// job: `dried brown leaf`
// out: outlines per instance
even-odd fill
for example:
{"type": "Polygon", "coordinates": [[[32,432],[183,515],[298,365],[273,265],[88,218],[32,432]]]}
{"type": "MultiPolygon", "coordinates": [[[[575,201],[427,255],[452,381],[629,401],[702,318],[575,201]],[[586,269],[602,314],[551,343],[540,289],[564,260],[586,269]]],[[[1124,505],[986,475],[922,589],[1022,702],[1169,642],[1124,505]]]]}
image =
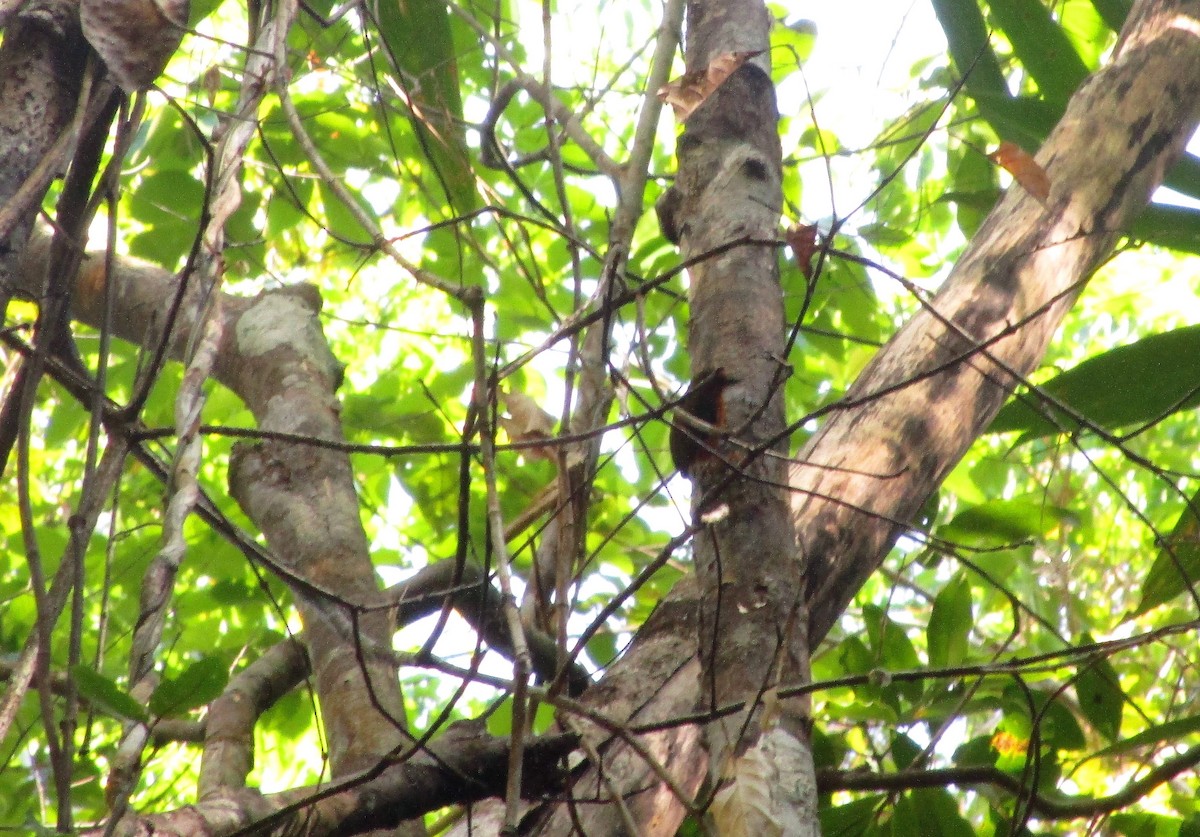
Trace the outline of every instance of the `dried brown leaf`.
{"type": "MultiPolygon", "coordinates": [[[[540,407],[534,399],[518,391],[500,394],[509,415],[499,417],[500,425],[506,432],[512,442],[550,441],[556,421],[554,416],[540,407]]],[[[523,448],[522,453],[531,458],[544,458],[553,460],[555,456],[553,449],[549,445],[523,448]]]]}
{"type": "Polygon", "coordinates": [[[149,87],[160,74],[181,42],[189,17],[189,0],[81,0],[79,9],[81,26],[84,36],[101,58],[120,87],[130,94],[149,87]]]}
{"type": "Polygon", "coordinates": [[[1051,185],[1048,175],[1029,153],[1013,142],[1005,141],[987,157],[1009,172],[1026,191],[1044,205],[1049,197],[1051,185]]]}
{"type": "Polygon", "coordinates": [[[793,226],[784,233],[785,240],[792,250],[799,268],[806,279],[812,279],[812,260],[817,248],[817,226],[814,224],[793,226]]]}
{"type": "Polygon", "coordinates": [[[660,100],[672,106],[676,119],[680,122],[685,122],[695,109],[707,99],[726,79],[749,59],[761,53],[761,50],[753,51],[730,52],[717,54],[704,70],[687,73],[661,87],[657,93],[660,100]]]}

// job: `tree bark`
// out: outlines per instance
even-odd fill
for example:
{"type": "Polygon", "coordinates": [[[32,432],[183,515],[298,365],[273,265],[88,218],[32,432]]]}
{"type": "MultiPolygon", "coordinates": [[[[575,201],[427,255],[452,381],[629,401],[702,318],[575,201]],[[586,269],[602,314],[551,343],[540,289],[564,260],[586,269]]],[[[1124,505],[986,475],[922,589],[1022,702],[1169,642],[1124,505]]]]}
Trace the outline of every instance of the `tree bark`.
{"type": "MultiPolygon", "coordinates": [[[[1065,116],[1036,157],[1053,182],[1045,208],[1015,185],[995,208],[937,296],[883,348],[790,467],[792,522],[805,561],[810,643],[819,643],[910,521],[977,436],[982,433],[1020,377],[1035,369],[1054,331],[1090,275],[1150,197],[1196,127],[1200,109],[1200,42],[1196,35],[1200,4],[1191,0],[1141,0],[1131,12],[1111,64],[1093,75],[1074,96],[1065,116]]],[[[627,682],[664,668],[687,672],[687,642],[668,642],[657,632],[645,641],[640,633],[620,664],[627,682]]],[[[609,774],[609,791],[637,796],[659,793],[664,785],[646,786],[649,770],[609,774]]],[[[674,833],[651,824],[683,819],[686,803],[662,792],[653,818],[638,821],[651,833],[674,833]]],[[[665,770],[678,778],[705,754],[695,739],[689,749],[677,750],[665,770]]],[[[639,709],[641,715],[668,714],[683,703],[678,692],[663,692],[639,709]]],[[[631,748],[615,740],[603,753],[612,764],[631,748]]],[[[620,820],[614,815],[606,820],[610,830],[589,833],[620,833],[620,820]]],[[[687,595],[677,590],[669,600],[675,608],[687,595]]],[[[570,834],[568,826],[539,833],[570,834]]]]}
{"type": "Polygon", "coordinates": [[[784,316],[776,247],[759,243],[728,247],[739,240],[770,242],[777,236],[781,206],[781,156],[775,99],[767,55],[769,14],[757,0],[707,0],[688,4],[686,59],[688,73],[701,73],[723,53],[764,51],[734,72],[688,119],[677,146],[679,165],[675,218],[682,258],[689,262],[689,351],[693,383],[719,372],[731,381],[708,408],[731,441],[715,444],[719,455],[702,457],[691,469],[694,513],[705,525],[692,544],[701,589],[699,649],[701,663],[700,706],[708,710],[744,701],[746,710],[714,719],[706,726],[712,816],[722,833],[815,834],[817,803],[806,700],[780,700],[771,692],[783,683],[798,684],[809,680],[806,616],[802,613],[802,570],[788,516],[783,458],[787,451],[782,389],[785,347],[784,316]]]}
{"type": "MultiPolygon", "coordinates": [[[[1074,97],[1066,114],[1037,157],[1053,184],[1045,207],[1014,186],[989,218],[939,293],[879,354],[791,467],[791,531],[786,508],[764,481],[776,479],[770,457],[743,462],[744,447],[730,442],[719,446],[726,460],[704,464],[695,479],[701,511],[726,514],[699,534],[696,549],[702,585],[681,584],[639,634],[632,648],[587,698],[614,722],[659,724],[639,734],[640,750],[609,731],[592,730],[590,744],[604,761],[581,767],[572,798],[608,804],[553,804],[540,833],[570,833],[586,810],[589,834],[619,834],[631,820],[645,834],[670,834],[693,803],[707,756],[693,725],[665,723],[691,712],[699,698],[708,706],[748,696],[780,679],[792,685],[805,676],[803,612],[796,604],[800,567],[792,550],[793,532],[806,562],[810,637],[819,642],[933,490],[987,425],[1012,387],[1038,363],[1054,330],[1093,270],[1150,195],[1196,126],[1200,105],[1200,43],[1196,40],[1199,0],[1144,0],[1134,7],[1111,65],[1093,76],[1074,97]],[[702,636],[706,676],[697,677],[696,635],[702,636]],[[750,556],[751,531],[768,533],[750,556]],[[737,684],[728,672],[739,670],[748,678],[737,684]],[[646,748],[658,763],[658,774],[647,763],[646,748]]],[[[773,385],[777,362],[770,355],[783,321],[771,308],[774,257],[766,247],[742,246],[695,266],[691,347],[698,374],[720,366],[738,380],[724,394],[729,434],[754,446],[784,429],[773,385]],[[751,316],[723,316],[735,287],[749,294],[736,300],[751,316]]],[[[767,220],[777,209],[777,148],[772,152],[761,124],[738,133],[699,114],[680,155],[684,254],[698,254],[735,236],[775,235],[767,220]],[[711,184],[682,170],[691,166],[715,174],[711,184]]],[[[743,774],[803,763],[804,731],[794,712],[747,729],[712,726],[717,768],[754,753],[743,774]],[[777,744],[789,755],[775,758],[777,744]]],[[[310,365],[330,382],[337,375],[326,355],[305,353],[304,346],[270,342],[280,309],[287,308],[311,325],[312,305],[302,292],[284,292],[225,311],[240,318],[259,305],[258,320],[225,331],[258,357],[310,365]]],[[[713,4],[693,9],[695,30],[688,48],[690,68],[701,66],[716,52],[756,49],[763,41],[761,11],[755,38],[722,40],[703,24],[707,13],[729,22],[752,4],[713,4]]],[[[764,829],[815,830],[815,810],[804,811],[802,794],[766,809],[764,829]],[[777,813],[788,801],[804,818],[780,824],[777,813]]],[[[329,391],[314,387],[294,394],[320,417],[299,430],[336,439],[337,421],[329,391]]],[[[240,369],[233,351],[220,360],[216,374],[225,382],[269,395],[252,363],[240,369]]],[[[729,82],[755,101],[765,96],[757,70],[745,69],[729,82]]],[[[119,306],[159,306],[169,293],[119,296],[119,306]]],[[[345,498],[354,497],[347,470],[338,464],[325,471],[345,498]]],[[[290,417],[261,404],[263,426],[294,430],[290,417]]],[[[263,528],[296,512],[265,498],[263,528]]],[[[361,533],[349,532],[327,555],[359,553],[361,533]]],[[[308,496],[309,514],[327,514],[330,506],[308,496]]],[[[247,495],[272,488],[247,484],[247,495]]],[[[117,313],[118,328],[135,320],[117,313]]],[[[140,342],[146,333],[123,335],[140,342]]]]}
{"type": "Polygon", "coordinates": [[[1111,64],[1091,76],[1072,97],[1064,116],[1036,157],[1052,184],[1045,206],[1015,184],[995,207],[935,297],[897,333],[866,368],[834,412],[805,447],[791,471],[794,523],[808,565],[807,582],[811,640],[819,643],[928,498],[991,421],[1008,395],[1038,365],[1054,332],[1091,275],[1147,202],[1195,129],[1200,113],[1199,2],[1143,0],[1130,13],[1111,64]]]}

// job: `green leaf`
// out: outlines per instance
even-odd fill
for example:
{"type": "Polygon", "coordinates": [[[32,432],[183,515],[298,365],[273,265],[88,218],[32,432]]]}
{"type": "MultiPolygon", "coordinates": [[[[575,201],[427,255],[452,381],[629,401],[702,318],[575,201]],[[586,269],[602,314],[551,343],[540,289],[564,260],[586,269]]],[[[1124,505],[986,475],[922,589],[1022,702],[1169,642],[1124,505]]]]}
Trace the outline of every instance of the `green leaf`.
{"type": "Polygon", "coordinates": [[[897,807],[898,813],[901,808],[908,808],[914,827],[910,830],[901,831],[895,828],[892,834],[916,837],[974,837],[975,831],[959,812],[954,797],[945,789],[919,789],[906,794],[897,807]]]}
{"type": "Polygon", "coordinates": [[[432,170],[431,185],[438,184],[454,213],[462,214],[476,208],[476,193],[471,164],[463,129],[463,113],[449,9],[442,0],[386,0],[374,6],[379,31],[398,72],[396,82],[406,93],[411,110],[412,124],[432,170]]]}
{"type": "Polygon", "coordinates": [[[817,36],[816,24],[809,20],[800,20],[793,24],[772,26],[770,34],[772,61],[772,78],[777,84],[797,70],[806,62],[814,47],[817,36]]]}
{"type": "Polygon", "coordinates": [[[1070,0],[1056,6],[1054,10],[1058,17],[1059,25],[1070,40],[1085,65],[1090,68],[1098,67],[1104,56],[1111,47],[1114,39],[1113,34],[1104,19],[1093,5],[1085,0],[1070,0]]]}
{"type": "Polygon", "coordinates": [[[1050,506],[1036,495],[1028,498],[1019,497],[1008,500],[998,500],[965,509],[937,532],[939,537],[952,542],[983,548],[1015,543],[1033,539],[1045,539],[1059,529],[1063,524],[1074,525],[1079,521],[1077,515],[1071,510],[1050,506]]]}
{"type": "Polygon", "coordinates": [[[849,750],[844,734],[835,734],[826,732],[819,727],[814,727],[811,734],[811,738],[814,762],[817,767],[835,768],[841,765],[849,750]]]}
{"type": "Polygon", "coordinates": [[[1115,32],[1119,32],[1123,26],[1129,11],[1132,6],[1132,0],[1092,0],[1092,4],[1110,29],[1115,32]]]}
{"type": "Polygon", "coordinates": [[[1200,520],[1195,509],[1200,509],[1200,491],[1190,496],[1188,505],[1183,509],[1143,581],[1140,601],[1133,614],[1140,615],[1159,605],[1167,602],[1186,591],[1189,587],[1200,579],[1200,520]]]}
{"type": "Polygon", "coordinates": [[[1181,833],[1181,820],[1177,818],[1142,812],[1118,813],[1111,816],[1108,821],[1108,832],[1126,837],[1175,837],[1181,833]]]}
{"type": "Polygon", "coordinates": [[[163,680],[151,695],[149,704],[152,712],[161,717],[180,716],[191,710],[205,705],[220,695],[228,682],[228,672],[226,664],[214,657],[206,656],[191,665],[177,677],[163,680]]]}
{"type": "Polygon", "coordinates": [[[1030,96],[1012,96],[1005,93],[971,92],[981,114],[1003,140],[1009,140],[1029,149],[1037,149],[1063,115],[1063,107],[1057,103],[1030,96]]]}
{"type": "Polygon", "coordinates": [[[970,143],[962,149],[960,160],[954,169],[952,183],[954,192],[943,195],[941,199],[951,200],[956,204],[957,222],[965,237],[971,238],[979,228],[1000,195],[998,169],[975,147],[982,147],[985,141],[978,133],[971,135],[970,143]]]}
{"type": "Polygon", "coordinates": [[[76,665],[71,668],[71,673],[80,694],[99,709],[115,716],[140,721],[148,721],[149,717],[143,705],[122,689],[111,679],[83,665],[76,665]]]}
{"type": "MultiPolygon", "coordinates": [[[[1080,666],[1074,685],[1081,712],[1093,727],[1110,742],[1115,741],[1119,735],[1125,696],[1119,684],[1117,673],[1108,660],[1100,658],[1080,666]]],[[[1081,643],[1090,643],[1094,641],[1090,634],[1084,633],[1080,639],[1081,643]]]]}
{"type": "MultiPolygon", "coordinates": [[[[322,182],[318,186],[318,193],[321,198],[324,214],[323,220],[326,227],[331,234],[344,241],[365,244],[369,239],[369,235],[356,216],[335,192],[322,182]]],[[[363,201],[357,193],[351,193],[351,197],[359,207],[370,217],[376,213],[363,201]]]]}
{"type": "Polygon", "coordinates": [[[512,698],[505,698],[497,708],[487,716],[486,725],[488,734],[497,737],[509,736],[512,731],[512,698]]]}
{"type": "Polygon", "coordinates": [[[1091,758],[1099,758],[1132,753],[1163,742],[1180,742],[1187,736],[1200,731],[1200,715],[1194,715],[1157,725],[1092,753],[1091,758]]]}
{"type": "Polygon", "coordinates": [[[190,250],[199,229],[199,208],[203,199],[205,186],[190,173],[179,169],[153,172],[144,177],[138,187],[129,193],[128,208],[132,217],[146,225],[148,229],[130,238],[130,251],[133,255],[156,262],[168,268],[174,268],[190,250]]]}
{"type": "Polygon", "coordinates": [[[919,667],[920,661],[913,646],[903,629],[892,620],[883,609],[873,605],[864,606],[864,616],[871,648],[879,665],[890,670],[905,670],[919,667]]]}
{"type": "Polygon", "coordinates": [[[986,735],[974,738],[959,746],[955,751],[953,757],[954,764],[958,766],[991,766],[995,764],[997,754],[991,743],[991,735],[986,735]]]}
{"type": "Polygon", "coordinates": [[[1021,63],[1036,82],[1040,93],[1047,99],[1064,106],[1071,95],[1088,74],[1088,69],[1076,51],[1069,37],[1051,16],[1048,7],[1040,0],[990,0],[989,5],[992,18],[1008,39],[1021,63]]]}
{"type": "MultiPolygon", "coordinates": [[[[1025,691],[1010,683],[1003,692],[1004,718],[999,729],[1023,739],[1029,739],[1034,718],[1030,713],[1031,707],[1037,717],[1040,740],[1043,746],[1053,751],[1065,750],[1076,751],[1086,747],[1087,740],[1077,718],[1055,693],[1036,689],[1025,691]],[[1033,703],[1032,708],[1028,700],[1031,696],[1033,703]]],[[[1023,766],[1025,754],[1021,752],[1015,760],[1023,766]]],[[[1001,761],[1012,758],[1001,753],[1001,761]]]]}
{"type": "Polygon", "coordinates": [[[988,27],[978,3],[973,0],[933,0],[932,4],[937,18],[945,33],[951,55],[960,74],[965,74],[968,91],[974,96],[982,92],[1008,95],[1008,89],[999,61],[988,40],[988,27]]]}
{"type": "Polygon", "coordinates": [[[886,802],[886,796],[881,794],[866,797],[833,808],[822,808],[820,813],[821,833],[827,837],[857,837],[867,832],[874,821],[879,807],[886,802]]]}
{"type": "Polygon", "coordinates": [[[958,664],[966,658],[969,636],[973,623],[971,591],[970,584],[965,575],[960,572],[951,579],[935,598],[927,630],[928,651],[930,664],[937,667],[944,667],[958,664]]]}
{"type": "Polygon", "coordinates": [[[898,769],[904,770],[911,766],[923,750],[909,736],[902,733],[897,733],[893,736],[891,751],[893,761],[898,769]]]}
{"type": "Polygon", "coordinates": [[[1156,204],[1148,207],[1140,214],[1131,226],[1130,234],[1133,238],[1187,253],[1200,253],[1200,212],[1189,207],[1156,204]]]}
{"type": "MultiPolygon", "coordinates": [[[[1088,359],[1042,385],[1040,390],[1093,424],[1111,430],[1129,425],[1156,422],[1173,413],[1200,405],[1200,368],[1193,361],[1200,349],[1200,325],[1151,335],[1131,344],[1113,349],[1088,359]]],[[[1081,426],[1071,415],[1050,405],[1041,405],[1033,394],[1008,402],[989,427],[990,432],[1020,432],[1019,441],[1078,430],[1081,426]]]]}

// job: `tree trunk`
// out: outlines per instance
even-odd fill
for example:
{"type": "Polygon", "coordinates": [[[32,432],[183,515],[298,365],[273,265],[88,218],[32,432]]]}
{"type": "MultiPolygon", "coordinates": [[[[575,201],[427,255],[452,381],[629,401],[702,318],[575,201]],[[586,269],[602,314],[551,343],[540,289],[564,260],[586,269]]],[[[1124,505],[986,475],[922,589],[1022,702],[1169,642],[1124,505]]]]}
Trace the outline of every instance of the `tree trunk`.
{"type": "Polygon", "coordinates": [[[660,723],[697,708],[708,711],[745,701],[746,710],[711,717],[702,739],[685,728],[650,731],[639,740],[660,763],[651,771],[644,756],[610,739],[596,746],[606,754],[602,777],[588,771],[575,785],[576,794],[624,800],[602,807],[580,805],[574,820],[563,810],[544,823],[539,833],[617,833],[674,834],[685,813],[712,817],[722,833],[817,834],[816,787],[808,735],[807,701],[778,699],[775,687],[809,680],[802,577],[784,489],[786,437],[781,385],[785,378],[784,313],[775,245],[781,205],[781,158],[774,91],[767,70],[769,14],[758,0],[719,0],[688,3],[686,58],[688,75],[703,74],[711,61],[726,53],[764,53],[739,68],[689,117],[678,145],[679,175],[661,215],[691,266],[689,350],[693,382],[710,403],[688,406],[720,424],[731,440],[709,437],[693,444],[717,450],[689,464],[698,530],[693,547],[700,589],[681,585],[638,635],[638,645],[664,664],[651,678],[636,653],[619,663],[587,701],[624,725],[660,723]],[[668,774],[675,783],[646,794],[639,790],[668,774]],[[691,663],[693,625],[699,638],[700,668],[691,663]],[[709,765],[707,791],[697,796],[705,764],[709,765]]]}
{"type": "Polygon", "coordinates": [[[688,119],[678,143],[679,168],[674,226],[679,231],[681,255],[690,265],[689,353],[694,384],[717,373],[730,381],[704,409],[731,438],[705,440],[717,450],[690,467],[696,519],[703,526],[692,543],[696,569],[701,584],[699,642],[701,664],[700,707],[709,711],[744,701],[746,710],[714,718],[706,727],[712,815],[722,833],[815,834],[816,797],[806,701],[780,700],[772,692],[784,683],[798,684],[809,680],[806,617],[802,610],[802,571],[788,517],[783,458],[787,451],[782,389],[785,348],[784,316],[776,247],[765,243],[777,238],[781,205],[781,158],[775,98],[766,51],[770,19],[765,7],[754,0],[724,0],[688,4],[687,72],[700,74],[724,53],[764,51],[734,72],[688,119]],[[728,247],[741,239],[759,242],[728,247]]]}
{"type": "Polygon", "coordinates": [[[1145,205],[1195,130],[1200,113],[1200,49],[1195,30],[1200,3],[1175,0],[1143,0],[1131,10],[1111,64],[1091,76],[1073,96],[1064,116],[1035,158],[1048,175],[1052,190],[1044,205],[1015,183],[988,217],[936,296],[898,332],[861,374],[837,410],[810,441],[792,468],[793,512],[800,545],[808,563],[807,584],[812,640],[819,643],[931,494],[991,421],[1013,388],[1037,367],[1056,329],[1094,271],[1145,205]]]}
{"type": "MultiPolygon", "coordinates": [[[[1035,369],[1054,331],[1091,274],[1149,198],[1194,131],[1200,111],[1200,44],[1188,22],[1200,19],[1200,2],[1173,0],[1141,0],[1130,13],[1112,64],[1094,74],[1072,98],[1068,111],[1037,156],[1053,184],[1045,207],[1015,184],[990,215],[938,295],[887,343],[790,467],[792,523],[805,563],[810,642],[819,643],[924,503],[991,420],[1019,378],[1035,369]]],[[[619,665],[594,691],[613,707],[612,718],[624,717],[621,703],[606,688],[612,683],[638,683],[656,671],[696,672],[684,634],[692,627],[682,615],[693,592],[677,588],[662,607],[674,615],[676,637],[659,630],[639,635],[619,665]]],[[[589,770],[576,782],[577,793],[627,793],[630,799],[655,798],[659,807],[638,822],[644,833],[671,834],[692,800],[680,800],[642,763],[626,772],[607,769],[605,785],[589,770]]],[[[682,726],[674,731],[670,756],[659,767],[681,787],[704,751],[698,738],[687,738],[682,726]]],[[[677,688],[657,690],[628,717],[632,724],[680,710],[686,701],[677,688]]],[[[629,745],[614,739],[602,750],[606,766],[638,761],[629,745]]],[[[603,820],[608,828],[585,833],[621,833],[621,818],[614,812],[603,820]]],[[[694,360],[710,350],[694,329],[691,346],[694,360]]],[[[808,822],[784,824],[787,829],[817,829],[814,812],[808,822]]],[[[572,833],[564,817],[547,834],[572,833]]],[[[670,729],[659,728],[643,737],[647,744],[670,729]]],[[[774,655],[774,636],[759,651],[774,655]]],[[[705,533],[698,536],[697,553],[704,549],[705,533]]],[[[681,181],[688,152],[681,151],[681,181]]],[[[711,362],[727,362],[713,350],[711,362]]],[[[746,395],[735,388],[735,403],[746,395]]]]}
{"type": "MultiPolygon", "coordinates": [[[[817,823],[803,707],[764,691],[806,682],[808,642],[822,639],[926,499],[987,425],[1016,381],[1031,371],[1089,275],[1146,201],[1194,129],[1200,109],[1200,50],[1192,22],[1200,18],[1200,0],[1143,0],[1133,8],[1113,61],[1082,87],[1038,157],[1052,184],[1044,205],[1014,186],[989,218],[937,296],[883,348],[790,468],[791,508],[776,488],[784,479],[774,451],[786,428],[779,391],[783,326],[774,248],[744,242],[776,237],[780,168],[772,90],[760,65],[741,68],[692,116],[680,145],[677,218],[684,257],[693,258],[690,349],[697,382],[720,368],[732,381],[717,394],[722,432],[709,441],[720,455],[691,469],[701,527],[695,541],[698,578],[680,583],[639,633],[633,646],[583,700],[604,724],[583,722],[591,758],[578,768],[569,799],[534,812],[541,834],[673,834],[685,815],[708,807],[738,827],[771,833],[816,833],[817,823]],[[745,700],[751,709],[719,718],[694,712],[745,700]],[[710,751],[713,776],[731,781],[701,791],[710,751]],[[743,242],[706,259],[703,255],[732,242],[743,242]]],[[[366,598],[374,587],[348,465],[342,454],[270,443],[244,452],[233,480],[244,503],[297,571],[347,601],[366,598]]],[[[332,391],[337,366],[314,333],[315,298],[302,288],[226,306],[229,325],[214,375],[242,393],[265,429],[341,438],[332,391]]],[[[379,709],[400,710],[384,617],[373,618],[366,645],[350,641],[339,611],[309,589],[308,615],[324,632],[317,680],[336,741],[339,774],[369,764],[404,737],[379,709]],[[351,677],[357,702],[348,699],[343,677],[351,677]]],[[[768,19],[758,2],[724,0],[691,6],[687,68],[702,69],[716,54],[761,49],[768,19]]],[[[172,286],[143,284],[143,296],[118,294],[113,322],[134,341],[147,342],[151,311],[171,300],[172,286]]],[[[106,278],[103,264],[92,263],[74,305],[99,307],[106,278]]],[[[46,121],[58,120],[30,159],[36,164],[71,109],[58,104],[46,121]]],[[[22,233],[17,226],[0,258],[0,291],[10,290],[2,258],[20,253],[22,233]]],[[[16,278],[38,294],[45,267],[31,250],[23,255],[41,270],[16,278]]],[[[0,127],[0,150],[16,146],[21,132],[0,127]]],[[[6,53],[33,42],[16,38],[15,22],[3,41],[6,53]]],[[[62,94],[30,93],[28,103],[62,94]]]]}

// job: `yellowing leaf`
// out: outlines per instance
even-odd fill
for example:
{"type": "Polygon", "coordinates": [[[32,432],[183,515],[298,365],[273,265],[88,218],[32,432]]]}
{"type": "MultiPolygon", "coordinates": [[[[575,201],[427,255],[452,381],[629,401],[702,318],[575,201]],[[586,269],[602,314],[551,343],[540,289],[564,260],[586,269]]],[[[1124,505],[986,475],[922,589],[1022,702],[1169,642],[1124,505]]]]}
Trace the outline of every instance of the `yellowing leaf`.
{"type": "Polygon", "coordinates": [[[671,105],[677,120],[683,122],[734,72],[744,64],[746,60],[760,54],[762,50],[719,53],[704,70],[687,73],[660,88],[657,93],[660,100],[671,105]]]}
{"type": "Polygon", "coordinates": [[[995,151],[988,155],[988,158],[1009,172],[1026,191],[1044,205],[1049,197],[1051,185],[1048,175],[1029,153],[1013,142],[1005,141],[995,151]]]}

